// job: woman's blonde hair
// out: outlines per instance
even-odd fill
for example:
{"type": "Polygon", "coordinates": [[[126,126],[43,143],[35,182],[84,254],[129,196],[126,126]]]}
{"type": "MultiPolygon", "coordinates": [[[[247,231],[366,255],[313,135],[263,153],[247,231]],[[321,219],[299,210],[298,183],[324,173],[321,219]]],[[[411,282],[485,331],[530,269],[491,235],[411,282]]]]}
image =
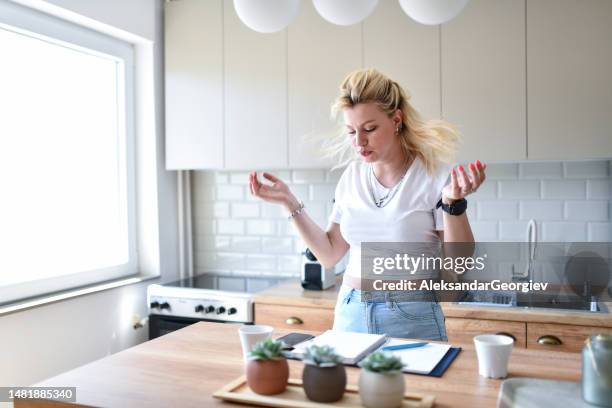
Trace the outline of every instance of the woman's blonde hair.
{"type": "MultiPolygon", "coordinates": [[[[390,117],[399,109],[402,113],[402,122],[401,129],[398,135],[402,149],[407,157],[414,154],[423,161],[429,174],[434,174],[438,161],[449,163],[453,162],[460,137],[456,128],[448,122],[441,120],[432,120],[424,121],[419,114],[409,103],[409,98],[399,84],[375,69],[362,69],[350,73],[342,82],[339,88],[340,92],[332,108],[332,117],[336,120],[343,109],[352,107],[360,103],[373,102],[390,117]]],[[[338,135],[324,142],[324,152],[326,157],[334,157],[338,163],[336,167],[342,167],[358,157],[344,129],[338,135]]]]}

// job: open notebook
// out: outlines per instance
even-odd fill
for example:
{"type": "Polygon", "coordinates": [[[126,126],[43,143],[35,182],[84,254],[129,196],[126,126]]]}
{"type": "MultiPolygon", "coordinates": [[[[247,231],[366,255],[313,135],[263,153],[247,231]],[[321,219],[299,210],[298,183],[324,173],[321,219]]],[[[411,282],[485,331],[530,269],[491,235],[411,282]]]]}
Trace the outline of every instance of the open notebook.
{"type": "MultiPolygon", "coordinates": [[[[394,355],[400,358],[404,366],[402,372],[421,374],[430,374],[447,353],[452,346],[447,344],[428,343],[427,345],[416,348],[389,351],[394,355]]],[[[390,340],[382,346],[392,346],[404,344],[416,343],[420,341],[413,341],[394,339],[388,339],[390,340]]]]}
{"type": "Polygon", "coordinates": [[[338,354],[342,357],[342,363],[348,365],[355,365],[364,357],[380,347],[387,339],[386,335],[370,334],[329,330],[310,340],[295,345],[293,350],[288,353],[290,357],[302,359],[305,349],[311,345],[315,344],[319,346],[326,345],[333,347],[338,354]]]}

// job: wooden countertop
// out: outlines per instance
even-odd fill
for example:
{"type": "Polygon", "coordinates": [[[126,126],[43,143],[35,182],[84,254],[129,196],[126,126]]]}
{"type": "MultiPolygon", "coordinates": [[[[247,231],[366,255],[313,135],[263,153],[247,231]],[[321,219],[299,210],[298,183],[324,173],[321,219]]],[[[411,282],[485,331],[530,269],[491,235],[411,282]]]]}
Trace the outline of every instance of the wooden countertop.
{"type": "MultiPolygon", "coordinates": [[[[212,393],[243,373],[243,363],[237,325],[206,322],[200,322],[33,385],[36,386],[76,386],[77,404],[53,403],[46,401],[23,401],[14,403],[16,408],[33,407],[73,407],[77,405],[112,407],[203,407],[240,406],[213,399],[212,393]]],[[[476,358],[473,345],[465,343],[461,352],[442,378],[405,374],[407,391],[436,395],[436,407],[495,407],[501,380],[485,379],[478,375],[476,358]]],[[[530,377],[579,381],[581,367],[580,354],[515,348],[510,358],[509,377],[530,377]]],[[[359,372],[357,368],[347,366],[348,384],[357,384],[359,372]]],[[[290,361],[291,377],[301,378],[302,362],[290,361]]],[[[288,330],[276,330],[274,337],[286,334],[288,330]]]]}
{"type": "MultiPolygon", "coordinates": [[[[545,309],[541,308],[507,307],[493,307],[462,305],[450,302],[440,303],[446,317],[451,317],[496,320],[545,323],[568,324],[587,326],[612,327],[612,313],[598,313],[568,310],[545,309]]],[[[302,289],[298,280],[289,280],[261,292],[254,297],[254,302],[262,304],[334,309],[337,298],[337,294],[342,281],[342,277],[338,277],[336,285],[328,290],[320,291],[312,291],[302,289]]]]}

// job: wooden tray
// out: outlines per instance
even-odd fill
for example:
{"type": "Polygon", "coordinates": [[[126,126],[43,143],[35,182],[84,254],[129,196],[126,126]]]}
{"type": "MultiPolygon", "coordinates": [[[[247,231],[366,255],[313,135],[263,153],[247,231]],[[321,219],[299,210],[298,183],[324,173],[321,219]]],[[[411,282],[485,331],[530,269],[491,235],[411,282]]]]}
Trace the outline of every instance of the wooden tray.
{"type": "MultiPolygon", "coordinates": [[[[358,387],[353,385],[347,385],[345,393],[342,399],[334,403],[319,403],[311,401],[305,395],[301,379],[289,379],[287,389],[282,393],[271,396],[259,395],[250,390],[246,383],[246,378],[244,375],[229,383],[214,393],[213,397],[233,402],[253,404],[259,406],[289,408],[319,408],[332,406],[337,407],[362,407],[360,398],[358,392],[358,387]]],[[[435,396],[431,395],[424,395],[407,392],[401,408],[428,408],[433,407],[435,396]]]]}

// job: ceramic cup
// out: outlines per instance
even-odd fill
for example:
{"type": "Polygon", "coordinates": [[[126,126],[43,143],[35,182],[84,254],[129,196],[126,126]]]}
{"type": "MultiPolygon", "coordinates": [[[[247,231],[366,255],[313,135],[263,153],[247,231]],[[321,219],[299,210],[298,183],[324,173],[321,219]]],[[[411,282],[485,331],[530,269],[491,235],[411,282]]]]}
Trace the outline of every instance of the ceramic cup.
{"type": "Polygon", "coordinates": [[[511,353],[514,341],[511,337],[503,335],[484,334],[473,337],[477,356],[479,370],[479,374],[484,377],[491,378],[503,378],[507,376],[509,357],[511,353]]]}
{"type": "Polygon", "coordinates": [[[271,337],[273,330],[273,326],[261,325],[243,325],[239,328],[239,332],[243,354],[244,361],[247,362],[248,360],[248,355],[254,345],[271,337]]]}

